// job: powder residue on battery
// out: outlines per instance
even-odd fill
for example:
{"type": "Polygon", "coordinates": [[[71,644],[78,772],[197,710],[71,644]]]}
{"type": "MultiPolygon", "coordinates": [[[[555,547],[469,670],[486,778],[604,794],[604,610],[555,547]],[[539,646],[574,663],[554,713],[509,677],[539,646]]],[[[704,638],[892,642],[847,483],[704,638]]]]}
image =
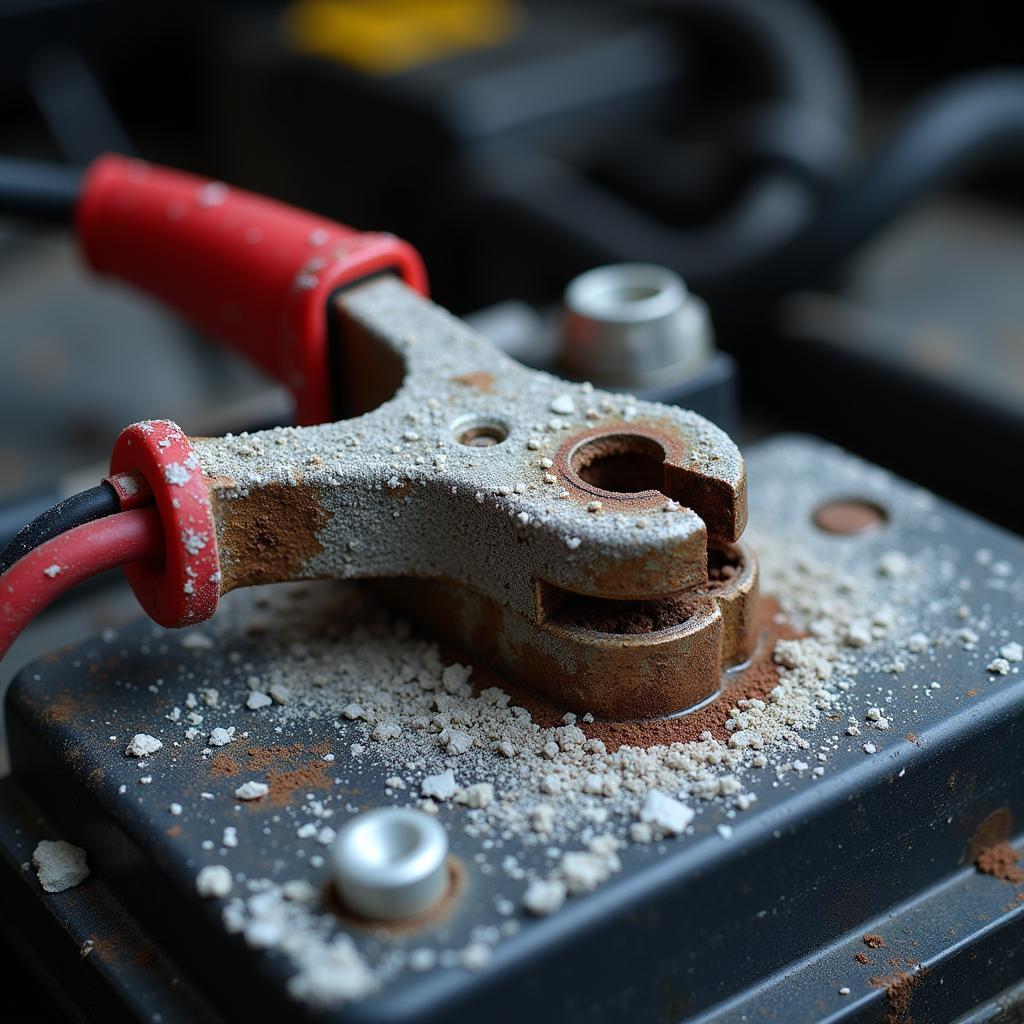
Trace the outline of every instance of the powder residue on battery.
{"type": "Polygon", "coordinates": [[[870,978],[869,983],[872,987],[884,989],[887,1007],[885,1024],[913,1024],[910,1014],[912,997],[921,975],[900,971],[891,975],[870,978]]]}
{"type": "MultiPolygon", "coordinates": [[[[967,608],[959,571],[940,549],[893,553],[875,533],[865,540],[810,533],[806,521],[759,532],[755,519],[749,538],[762,563],[763,617],[759,650],[752,664],[723,680],[723,696],[700,712],[658,722],[608,723],[555,707],[419,633],[364,590],[345,583],[303,584],[230,595],[204,630],[214,644],[199,655],[205,679],[196,679],[197,659],[181,666],[180,689],[217,688],[220,702],[201,706],[205,729],[246,721],[248,733],[227,747],[241,771],[223,779],[206,764],[202,793],[178,820],[209,831],[210,859],[237,857],[235,845],[214,853],[224,830],[243,848],[250,821],[266,831],[247,840],[268,853],[266,877],[247,876],[224,901],[224,924],[257,949],[278,952],[292,963],[291,993],[306,1003],[327,1007],[370,995],[400,973],[438,968],[486,970],[491,948],[614,879],[640,845],[716,841],[771,787],[810,787],[840,758],[860,757],[868,733],[880,763],[910,729],[928,739],[915,714],[942,688],[942,656],[953,644],[966,650],[977,666],[977,687],[1006,685],[984,669],[996,651],[1014,642],[1008,630],[990,642],[984,612],[967,608]],[[502,897],[460,941],[425,936],[417,949],[376,944],[345,928],[323,898],[329,869],[324,855],[336,828],[355,812],[383,802],[438,814],[476,854],[466,870],[502,879],[502,897]],[[911,666],[925,679],[899,696],[880,683],[911,666]],[[288,696],[256,711],[245,707],[249,694],[275,690],[288,696]],[[258,787],[261,795],[240,806],[239,783],[258,787]],[[295,841],[302,855],[286,859],[278,852],[295,841]]],[[[788,486],[760,491],[757,502],[773,525],[793,520],[793,474],[824,475],[820,457],[814,466],[787,465],[788,486]]],[[[189,715],[168,716],[155,728],[185,763],[209,732],[189,737],[189,715]]],[[[901,499],[901,514],[928,522],[933,506],[924,494],[901,499]]],[[[864,473],[863,487],[872,499],[886,505],[884,479],[864,473]]]]}
{"type": "Polygon", "coordinates": [[[1007,840],[982,849],[976,858],[975,863],[979,871],[1005,882],[1017,885],[1024,883],[1024,869],[1019,865],[1020,855],[1007,840]]]}

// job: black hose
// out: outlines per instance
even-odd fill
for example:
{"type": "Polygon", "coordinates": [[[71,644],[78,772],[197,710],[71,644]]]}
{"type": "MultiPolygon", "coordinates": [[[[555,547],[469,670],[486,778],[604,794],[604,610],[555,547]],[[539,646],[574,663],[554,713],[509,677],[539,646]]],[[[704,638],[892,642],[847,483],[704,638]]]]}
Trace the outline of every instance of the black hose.
{"type": "Polygon", "coordinates": [[[0,156],[0,215],[7,215],[55,223],[67,224],[72,221],[75,207],[80,191],[83,171],[79,168],[43,161],[0,156]]]}
{"type": "Polygon", "coordinates": [[[753,167],[748,189],[757,186],[757,169],[782,167],[807,179],[807,183],[819,192],[833,185],[848,173],[857,149],[853,137],[859,104],[852,67],[844,46],[826,19],[810,4],[799,0],[653,0],[653,9],[680,28],[689,55],[709,70],[709,84],[722,94],[739,100],[741,111],[727,122],[726,147],[753,167]]]}
{"type": "Polygon", "coordinates": [[[73,528],[120,511],[121,507],[117,493],[109,483],[105,482],[60,501],[20,530],[0,552],[0,574],[4,573],[23,556],[43,543],[73,528]]]}
{"type": "Polygon", "coordinates": [[[846,257],[924,195],[959,179],[967,172],[1013,153],[1024,153],[1024,71],[1004,70],[969,74],[949,82],[924,97],[903,116],[862,172],[836,193],[810,227],[733,284],[745,297],[765,300],[783,292],[811,284],[831,274],[846,257]]]}
{"type": "Polygon", "coordinates": [[[752,76],[761,96],[769,101],[782,100],[823,114],[848,127],[856,118],[857,100],[852,68],[844,47],[830,25],[811,4],[798,0],[656,0],[647,6],[664,16],[681,19],[689,36],[697,36],[690,48],[696,54],[709,49],[723,51],[743,76],[744,87],[752,76]]]}
{"type": "Polygon", "coordinates": [[[586,178],[570,165],[531,152],[504,150],[476,166],[478,192],[486,192],[484,221],[494,216],[528,233],[536,250],[568,260],[574,273],[600,263],[631,262],[654,262],[676,269],[699,294],[764,253],[774,240],[785,238],[814,215],[814,199],[803,182],[782,171],[764,171],[755,185],[743,190],[721,217],[707,226],[681,229],[667,224],[608,189],[586,178]]]}
{"type": "Polygon", "coordinates": [[[677,270],[698,291],[728,286],[731,280],[774,253],[813,221],[825,193],[848,173],[854,151],[851,134],[857,106],[856,92],[843,45],[823,18],[803,0],[647,0],[642,7],[677,25],[687,50],[720,75],[722,64],[731,65],[739,86],[755,93],[734,121],[729,143],[749,170],[720,216],[697,227],[668,225],[567,162],[511,146],[485,153],[468,162],[463,185],[479,196],[483,206],[506,218],[515,232],[530,224],[547,252],[560,249],[578,270],[598,262],[632,261],[657,262],[677,270]]]}

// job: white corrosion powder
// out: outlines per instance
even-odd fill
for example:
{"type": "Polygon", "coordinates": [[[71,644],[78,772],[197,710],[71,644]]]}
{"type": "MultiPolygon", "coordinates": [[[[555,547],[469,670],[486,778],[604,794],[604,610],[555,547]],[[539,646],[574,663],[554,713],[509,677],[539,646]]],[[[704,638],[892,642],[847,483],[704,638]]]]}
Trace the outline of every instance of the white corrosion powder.
{"type": "Polygon", "coordinates": [[[247,781],[235,789],[235,795],[238,799],[245,800],[254,800],[259,799],[265,796],[269,793],[269,785],[256,781],[247,781]]]}
{"type": "Polygon", "coordinates": [[[86,850],[62,840],[55,841],[43,840],[38,843],[33,853],[32,858],[39,882],[45,892],[58,893],[78,885],[89,876],[86,850]]]}
{"type": "MultiPolygon", "coordinates": [[[[762,564],[762,590],[778,599],[789,622],[805,636],[777,643],[772,654],[779,670],[778,684],[762,698],[742,699],[724,709],[728,742],[706,733],[692,742],[609,750],[583,731],[591,717],[567,715],[561,724],[542,728],[497,685],[473,692],[470,666],[447,664],[436,647],[362,591],[344,584],[288,587],[230,596],[207,629],[217,639],[205,665],[225,716],[243,708],[252,692],[285,694],[271,712],[249,716],[262,741],[282,729],[332,731],[337,776],[327,792],[301,795],[266,819],[267,843],[298,835],[309,851],[299,864],[275,864],[273,878],[248,878],[231,895],[224,909],[224,924],[254,948],[275,951],[292,963],[291,995],[315,1006],[331,1006],[368,995],[404,970],[486,967],[489,950],[520,928],[521,914],[546,915],[598,888],[619,871],[631,843],[723,841],[737,816],[755,805],[755,788],[812,786],[843,757],[887,757],[940,689],[951,648],[967,663],[977,687],[1007,685],[987,664],[1001,658],[1013,673],[1020,672],[1019,623],[994,623],[986,618],[984,586],[1002,590],[1018,584],[990,559],[982,583],[968,580],[946,545],[929,541],[935,509],[928,495],[891,487],[883,473],[862,468],[853,477],[842,456],[815,452],[813,460],[785,459],[787,486],[761,487],[754,509],[766,509],[771,532],[748,531],[762,564]],[[491,919],[445,946],[409,950],[348,935],[307,877],[327,872],[321,839],[363,807],[353,795],[363,774],[387,779],[386,801],[437,813],[479,850],[472,868],[501,879],[503,891],[491,919]],[[893,553],[891,538],[849,540],[814,534],[794,510],[794,496],[821,486],[806,480],[844,482],[844,489],[898,509],[910,535],[921,539],[916,550],[893,553]],[[275,653],[259,667],[258,691],[245,681],[252,668],[231,660],[232,644],[248,631],[262,635],[275,653]],[[918,681],[897,691],[879,683],[906,673],[918,681]]],[[[267,795],[267,785],[249,781],[234,792],[240,800],[267,795]]],[[[176,723],[186,745],[193,724],[184,716],[176,723]]]]}
{"type": "Polygon", "coordinates": [[[139,758],[151,755],[163,747],[163,742],[153,736],[143,733],[136,733],[129,742],[125,750],[126,755],[139,758]]]}
{"type": "Polygon", "coordinates": [[[640,821],[654,826],[667,835],[677,835],[683,832],[694,818],[694,813],[689,807],[657,790],[649,790],[639,813],[640,821]]]}
{"type": "Polygon", "coordinates": [[[195,887],[198,894],[205,898],[224,898],[231,892],[233,882],[231,872],[225,865],[217,865],[207,865],[200,870],[195,880],[195,887]]]}

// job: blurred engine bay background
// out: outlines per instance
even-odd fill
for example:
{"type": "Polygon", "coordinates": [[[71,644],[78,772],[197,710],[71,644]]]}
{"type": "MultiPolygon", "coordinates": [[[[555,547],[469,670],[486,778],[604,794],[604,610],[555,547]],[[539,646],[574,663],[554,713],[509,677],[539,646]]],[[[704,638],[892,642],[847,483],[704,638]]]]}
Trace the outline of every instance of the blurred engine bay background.
{"type": "MultiPolygon", "coordinates": [[[[889,18],[870,6],[796,0],[664,0],[579,3],[517,0],[308,0],[261,3],[0,2],[0,155],[83,165],[104,150],[131,153],[270,194],[359,227],[394,231],[422,250],[438,302],[472,319],[513,352],[546,365],[565,287],[574,276],[597,265],[635,261],[672,268],[708,305],[718,348],[729,356],[717,381],[724,425],[740,443],[772,430],[806,430],[834,441],[1015,530],[1024,525],[1020,456],[1024,433],[1024,227],[1020,168],[1024,139],[1024,73],[1009,8],[975,6],[954,21],[889,18]]],[[[288,395],[230,353],[208,343],[146,301],[85,274],[64,228],[13,216],[0,218],[0,529],[5,539],[38,511],[96,474],[121,426],[140,418],[169,417],[193,435],[252,429],[289,420],[288,395]]],[[[31,656],[137,615],[126,589],[111,585],[41,620],[21,639],[0,683],[31,656]]]]}

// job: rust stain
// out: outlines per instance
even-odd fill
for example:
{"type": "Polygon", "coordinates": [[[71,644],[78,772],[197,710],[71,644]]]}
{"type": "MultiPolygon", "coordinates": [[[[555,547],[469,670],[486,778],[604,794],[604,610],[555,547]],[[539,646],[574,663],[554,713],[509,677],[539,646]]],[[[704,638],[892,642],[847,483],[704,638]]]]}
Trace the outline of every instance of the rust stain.
{"type": "Polygon", "coordinates": [[[329,789],[331,784],[325,773],[325,763],[310,763],[288,770],[272,769],[268,772],[269,800],[277,806],[287,806],[297,791],[305,792],[312,789],[329,789]]]}
{"type": "Polygon", "coordinates": [[[651,510],[662,507],[668,495],[663,481],[659,487],[627,492],[612,490],[597,484],[613,482],[603,479],[602,473],[596,476],[598,483],[587,482],[579,474],[580,470],[604,460],[628,465],[633,446],[639,443],[661,451],[666,466],[683,458],[686,450],[673,429],[666,429],[656,421],[638,421],[615,423],[573,433],[563,444],[553,459],[554,465],[552,469],[573,500],[584,503],[598,498],[610,513],[651,510]],[[581,461],[579,453],[582,449],[587,453],[581,461]]]}
{"type": "Polygon", "coordinates": [[[610,423],[571,435],[555,456],[553,470],[573,499],[586,502],[598,497],[610,512],[642,511],[660,507],[667,495],[693,511],[704,521],[709,537],[718,543],[737,542],[745,527],[747,518],[746,476],[744,470],[736,486],[707,476],[687,466],[688,447],[675,423],[654,419],[639,419],[610,423]],[[587,464],[606,459],[615,473],[638,462],[637,454],[649,465],[657,460],[656,448],[663,454],[662,479],[650,489],[624,493],[589,483],[578,475],[587,464]]]}
{"type": "MultiPolygon", "coordinates": [[[[387,600],[415,616],[425,627],[449,640],[457,648],[474,650],[470,661],[479,666],[487,656],[509,673],[497,683],[519,704],[530,709],[539,724],[557,724],[567,709],[590,711],[616,725],[635,728],[639,719],[653,719],[692,706],[724,684],[731,698],[764,696],[778,680],[769,654],[772,641],[766,641],[749,667],[721,676],[723,625],[712,594],[692,594],[695,614],[691,620],[656,635],[650,632],[662,623],[662,606],[655,606],[636,636],[584,632],[555,613],[543,627],[521,623],[510,610],[468,588],[439,580],[408,580],[377,582],[376,587],[387,600]],[[565,662],[555,654],[557,645],[572,656],[565,662]],[[548,721],[547,709],[559,709],[548,721]]],[[[657,731],[662,722],[644,721],[644,736],[620,734],[606,738],[616,748],[622,744],[649,746],[691,738],[675,732],[701,722],[694,736],[706,729],[725,728],[716,706],[713,723],[704,718],[706,710],[671,719],[664,735],[657,731]]],[[[752,609],[751,637],[795,636],[771,617],[779,612],[777,604],[765,598],[760,622],[752,609]]]]}
{"type": "Polygon", "coordinates": [[[965,864],[977,862],[981,854],[987,849],[1009,840],[1013,833],[1013,817],[1010,808],[1005,806],[992,811],[978,826],[968,844],[960,863],[965,864]]]}
{"type": "Polygon", "coordinates": [[[243,498],[222,497],[215,488],[211,493],[217,527],[222,576],[221,593],[239,587],[299,578],[309,561],[323,549],[316,536],[329,519],[315,489],[301,483],[295,486],[273,482],[243,498]]]}
{"type": "Polygon", "coordinates": [[[238,775],[241,769],[237,762],[227,753],[223,752],[215,755],[210,764],[210,774],[217,777],[232,777],[238,775]]]}
{"type": "Polygon", "coordinates": [[[610,753],[622,746],[647,747],[696,740],[707,730],[718,740],[727,742],[730,734],[726,727],[728,709],[739,699],[764,699],[779,680],[779,669],[771,656],[777,639],[798,639],[802,634],[779,619],[781,608],[773,598],[762,598],[759,611],[758,633],[761,639],[754,657],[744,669],[726,675],[720,696],[695,712],[681,716],[638,722],[600,721],[582,726],[588,738],[601,739],[610,753]]]}
{"type": "Polygon", "coordinates": [[[45,707],[42,713],[43,720],[48,724],[62,724],[71,720],[79,714],[81,710],[77,701],[66,693],[45,707]]]}
{"type": "Polygon", "coordinates": [[[496,382],[495,377],[491,373],[483,371],[474,371],[452,377],[451,380],[455,383],[481,391],[488,394],[493,394],[496,390],[496,382]]]}
{"type": "Polygon", "coordinates": [[[919,981],[925,972],[921,971],[915,974],[900,971],[889,976],[869,978],[869,983],[872,987],[884,989],[888,1011],[885,1020],[885,1024],[912,1024],[910,1013],[913,992],[919,981]]]}
{"type": "Polygon", "coordinates": [[[657,552],[646,552],[633,559],[616,561],[602,569],[595,567],[590,574],[591,586],[604,597],[636,600],[643,599],[678,588],[680,582],[687,584],[706,581],[707,551],[704,535],[699,534],[690,538],[674,539],[672,543],[662,545],[657,552]]]}
{"type": "Polygon", "coordinates": [[[265,747],[256,746],[249,748],[246,752],[250,760],[250,766],[255,769],[264,770],[274,766],[280,762],[292,760],[302,754],[304,748],[302,742],[297,742],[290,745],[281,745],[265,747]]]}
{"type": "Polygon", "coordinates": [[[760,624],[758,611],[759,591],[759,569],[757,559],[749,548],[741,543],[708,548],[708,585],[702,590],[715,598],[723,617],[722,661],[725,667],[741,664],[752,655],[757,645],[760,624]]]}

